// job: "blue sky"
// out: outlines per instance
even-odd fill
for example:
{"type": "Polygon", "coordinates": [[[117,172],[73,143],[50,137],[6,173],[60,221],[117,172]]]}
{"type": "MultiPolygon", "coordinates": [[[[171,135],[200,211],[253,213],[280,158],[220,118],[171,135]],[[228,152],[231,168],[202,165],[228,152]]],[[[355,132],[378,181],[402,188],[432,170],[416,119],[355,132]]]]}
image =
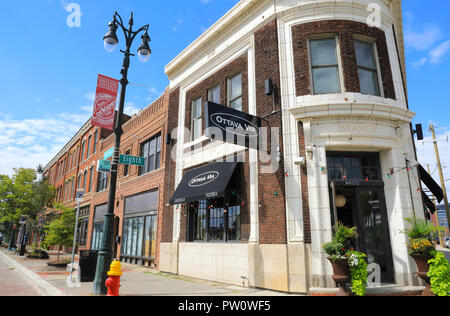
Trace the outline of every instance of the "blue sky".
{"type": "MultiPolygon", "coordinates": [[[[130,114],[146,106],[163,92],[168,83],[164,70],[164,66],[239,1],[235,0],[144,1],[140,0],[73,0],[80,5],[82,13],[80,27],[69,28],[65,22],[69,14],[65,8],[72,0],[1,0],[0,21],[2,45],[0,51],[0,140],[0,174],[12,174],[12,167],[34,167],[39,163],[45,165],[62,147],[90,116],[98,74],[119,78],[123,55],[118,52],[108,53],[104,50],[102,38],[107,31],[107,25],[116,10],[127,22],[130,12],[134,11],[136,28],[150,23],[152,57],[148,63],[143,64],[134,58],[130,67],[129,80],[139,86],[130,85],[127,91],[126,110],[130,114]]],[[[450,0],[408,0],[403,2],[409,97],[410,109],[418,114],[413,123],[423,123],[426,131],[429,124],[434,123],[440,138],[450,135],[450,101],[448,97],[450,65],[450,0]]],[[[418,152],[423,162],[435,166],[434,154],[430,143],[418,144],[418,152]]],[[[450,145],[442,141],[442,157],[445,166],[450,164],[450,145]]],[[[120,49],[124,46],[122,34],[118,33],[120,49]]],[[[140,41],[135,41],[133,51],[139,47],[140,41]]]]}

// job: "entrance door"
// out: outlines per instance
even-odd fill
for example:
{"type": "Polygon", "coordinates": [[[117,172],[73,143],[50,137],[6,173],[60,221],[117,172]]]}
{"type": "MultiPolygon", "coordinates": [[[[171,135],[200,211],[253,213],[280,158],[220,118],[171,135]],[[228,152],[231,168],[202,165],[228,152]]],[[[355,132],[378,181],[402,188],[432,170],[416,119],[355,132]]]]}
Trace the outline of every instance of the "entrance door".
{"type": "Polygon", "coordinates": [[[340,204],[336,206],[336,212],[337,220],[347,226],[357,226],[359,236],[354,249],[367,254],[368,264],[375,263],[381,266],[381,279],[382,283],[394,283],[394,272],[389,230],[384,193],[384,184],[380,181],[334,181],[334,195],[339,196],[340,204]],[[345,205],[341,205],[345,202],[345,205]]]}

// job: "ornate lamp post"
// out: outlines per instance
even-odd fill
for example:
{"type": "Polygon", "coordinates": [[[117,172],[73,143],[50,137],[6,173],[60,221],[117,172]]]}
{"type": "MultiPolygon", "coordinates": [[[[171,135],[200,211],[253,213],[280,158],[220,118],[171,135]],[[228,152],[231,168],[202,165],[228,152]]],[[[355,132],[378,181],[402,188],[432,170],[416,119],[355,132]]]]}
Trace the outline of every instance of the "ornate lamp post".
{"type": "Polygon", "coordinates": [[[107,272],[112,261],[113,245],[114,216],[115,199],[117,176],[119,161],[121,136],[123,133],[122,127],[126,88],[128,84],[127,76],[130,63],[130,56],[136,56],[130,53],[131,46],[138,33],[145,32],[141,37],[142,43],[138,50],[138,57],[143,62],[147,62],[151,54],[151,50],[149,46],[150,38],[148,34],[149,25],[143,26],[138,31],[133,31],[133,12],[131,15],[128,28],[124,27],[123,20],[116,11],[113,17],[113,21],[109,23],[109,30],[104,37],[104,43],[105,49],[109,52],[113,52],[119,42],[116,32],[119,26],[123,31],[126,42],[126,51],[120,50],[124,55],[123,67],[121,71],[122,77],[120,81],[121,85],[121,90],[118,115],[114,132],[115,134],[115,142],[114,153],[111,166],[111,174],[107,208],[107,212],[105,217],[102,240],[97,262],[96,273],[93,286],[92,294],[97,295],[106,295],[107,291],[105,284],[107,277],[107,272]]]}

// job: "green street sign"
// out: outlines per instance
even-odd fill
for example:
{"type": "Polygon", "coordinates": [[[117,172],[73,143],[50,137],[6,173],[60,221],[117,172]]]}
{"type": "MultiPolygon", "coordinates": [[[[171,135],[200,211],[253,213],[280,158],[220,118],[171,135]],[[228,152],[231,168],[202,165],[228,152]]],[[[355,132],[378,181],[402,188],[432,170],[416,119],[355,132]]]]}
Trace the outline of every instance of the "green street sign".
{"type": "Polygon", "coordinates": [[[145,165],[145,158],[132,156],[124,155],[120,155],[120,164],[133,165],[137,166],[141,166],[141,167],[145,165]]]}

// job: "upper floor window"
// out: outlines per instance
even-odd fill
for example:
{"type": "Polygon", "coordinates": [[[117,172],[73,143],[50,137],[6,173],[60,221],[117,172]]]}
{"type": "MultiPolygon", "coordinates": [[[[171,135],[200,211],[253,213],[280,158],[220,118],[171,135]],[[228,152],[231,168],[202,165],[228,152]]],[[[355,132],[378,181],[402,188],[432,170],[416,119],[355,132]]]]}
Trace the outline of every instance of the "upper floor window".
{"type": "Polygon", "coordinates": [[[94,172],[94,168],[92,166],[90,169],[90,178],[89,183],[88,192],[91,192],[92,188],[93,176],[94,172]]]}
{"type": "Polygon", "coordinates": [[[375,49],[375,45],[376,44],[359,40],[355,40],[355,48],[357,63],[358,71],[361,93],[371,95],[380,96],[380,87],[378,77],[378,69],[376,61],[375,49]]]}
{"type": "Polygon", "coordinates": [[[92,136],[89,136],[87,146],[86,160],[90,155],[91,140],[92,136]]]}
{"type": "Polygon", "coordinates": [[[145,167],[140,167],[139,171],[139,175],[147,173],[160,168],[161,146],[161,136],[160,134],[150,139],[141,145],[141,157],[145,158],[145,167]]]}
{"type": "Polygon", "coordinates": [[[202,111],[202,98],[200,98],[191,102],[191,131],[192,139],[190,140],[194,140],[197,139],[202,136],[202,117],[201,119],[202,111]]]}
{"type": "Polygon", "coordinates": [[[239,74],[229,79],[228,80],[228,106],[236,110],[241,111],[242,111],[242,75],[240,72],[239,74]]]}
{"type": "Polygon", "coordinates": [[[98,130],[96,130],[94,134],[93,152],[94,153],[96,153],[97,149],[98,134],[98,130]]]}
{"type": "Polygon", "coordinates": [[[331,38],[309,39],[310,58],[313,90],[314,94],[340,93],[341,89],[340,90],[339,68],[337,50],[337,41],[336,37],[329,37],[331,38]]]}
{"type": "Polygon", "coordinates": [[[208,101],[213,102],[217,104],[220,104],[220,85],[217,86],[213,88],[208,90],[208,101]]]}
{"type": "MultiPolygon", "coordinates": [[[[128,176],[129,172],[129,165],[124,165],[123,174],[124,177],[128,176]]],[[[125,154],[126,155],[128,156],[131,155],[131,151],[129,150],[127,150],[125,154]]]]}
{"type": "Polygon", "coordinates": [[[85,148],[86,142],[84,141],[83,140],[82,145],[81,158],[81,162],[84,161],[85,148]]]}

